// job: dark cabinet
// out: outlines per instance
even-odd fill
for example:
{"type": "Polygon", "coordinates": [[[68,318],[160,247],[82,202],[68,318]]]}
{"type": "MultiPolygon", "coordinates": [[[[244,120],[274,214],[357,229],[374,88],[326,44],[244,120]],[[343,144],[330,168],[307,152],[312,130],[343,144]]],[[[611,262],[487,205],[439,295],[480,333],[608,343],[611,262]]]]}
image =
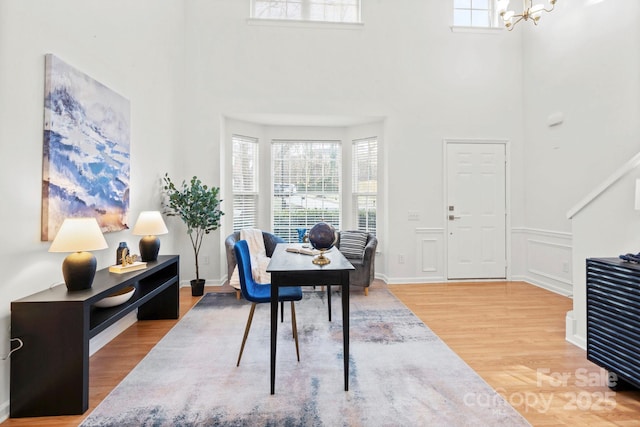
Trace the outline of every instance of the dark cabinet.
{"type": "Polygon", "coordinates": [[[618,258],[593,258],[586,261],[587,275],[586,300],[587,320],[587,359],[617,375],[622,381],[640,388],[640,265],[623,261],[618,258]]]}
{"type": "Polygon", "coordinates": [[[69,292],[63,284],[11,302],[11,337],[21,339],[25,346],[11,355],[10,380],[10,417],[83,414],[88,407],[89,367],[89,340],[134,310],[138,309],[137,316],[139,320],[158,319],[177,319],[179,315],[179,256],[159,256],[157,261],[147,263],[147,269],[120,274],[112,273],[105,269],[97,271],[92,287],[86,290],[69,292]],[[134,286],[136,290],[130,300],[118,306],[105,308],[95,307],[94,303],[127,286],[134,286]]]}

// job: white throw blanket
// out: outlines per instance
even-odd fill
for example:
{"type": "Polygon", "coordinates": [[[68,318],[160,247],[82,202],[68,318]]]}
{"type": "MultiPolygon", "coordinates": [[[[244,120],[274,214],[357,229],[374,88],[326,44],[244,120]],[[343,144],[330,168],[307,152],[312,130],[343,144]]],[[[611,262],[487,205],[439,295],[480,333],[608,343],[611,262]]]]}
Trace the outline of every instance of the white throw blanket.
{"type": "MultiPolygon", "coordinates": [[[[266,251],[263,238],[262,231],[258,229],[244,229],[240,231],[240,239],[248,241],[247,242],[251,258],[251,267],[253,279],[258,283],[270,283],[270,274],[265,271],[271,259],[266,256],[266,251]]],[[[237,264],[229,281],[229,284],[236,289],[241,289],[237,264]]]]}

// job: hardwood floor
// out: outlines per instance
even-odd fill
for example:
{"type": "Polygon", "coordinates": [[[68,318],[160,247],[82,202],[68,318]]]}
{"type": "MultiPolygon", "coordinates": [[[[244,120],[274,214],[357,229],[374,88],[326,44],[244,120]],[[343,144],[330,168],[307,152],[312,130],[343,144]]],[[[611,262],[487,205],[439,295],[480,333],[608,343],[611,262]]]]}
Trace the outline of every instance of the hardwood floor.
{"type": "MultiPolygon", "coordinates": [[[[640,392],[635,390],[612,392],[606,384],[606,373],[586,359],[585,351],[565,341],[565,315],[572,307],[573,300],[522,282],[460,283],[387,286],[390,290],[438,335],[489,384],[495,389],[534,426],[640,426],[640,392]]],[[[473,401],[469,404],[483,404],[473,401]]]]}
{"type": "MultiPolygon", "coordinates": [[[[586,360],[584,351],[565,341],[565,314],[573,307],[570,299],[521,282],[463,283],[404,285],[386,286],[376,280],[370,292],[385,286],[400,299],[534,426],[640,426],[640,391],[624,391],[612,392],[606,385],[599,368],[586,360]]],[[[89,410],[83,415],[71,416],[10,419],[5,421],[0,426],[47,426],[58,427],[77,426],[173,326],[178,321],[163,320],[137,323],[125,331],[95,354],[90,361],[90,385],[89,410]]],[[[190,288],[181,288],[181,317],[200,299],[190,295],[190,288]]],[[[471,400],[469,405],[483,405],[471,400]]]]}

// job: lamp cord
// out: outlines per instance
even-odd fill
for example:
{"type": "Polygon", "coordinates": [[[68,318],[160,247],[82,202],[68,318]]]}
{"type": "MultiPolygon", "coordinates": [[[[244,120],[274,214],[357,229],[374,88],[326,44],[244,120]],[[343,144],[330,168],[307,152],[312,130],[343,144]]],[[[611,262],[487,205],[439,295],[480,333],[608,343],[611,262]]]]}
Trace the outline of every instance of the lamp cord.
{"type": "Polygon", "coordinates": [[[22,340],[19,338],[12,338],[11,337],[10,342],[16,341],[20,344],[14,349],[10,350],[8,354],[2,358],[3,361],[8,359],[11,355],[13,353],[18,350],[22,348],[24,344],[22,340]]]}

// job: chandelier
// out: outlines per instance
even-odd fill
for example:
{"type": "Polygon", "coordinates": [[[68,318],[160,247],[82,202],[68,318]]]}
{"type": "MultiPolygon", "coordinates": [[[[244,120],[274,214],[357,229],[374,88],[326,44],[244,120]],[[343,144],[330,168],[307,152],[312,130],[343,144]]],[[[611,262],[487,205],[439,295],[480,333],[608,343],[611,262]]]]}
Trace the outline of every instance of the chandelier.
{"type": "Polygon", "coordinates": [[[508,9],[509,5],[509,0],[497,0],[497,6],[498,14],[502,19],[506,28],[511,31],[517,23],[523,20],[527,21],[531,20],[536,26],[543,12],[551,12],[554,8],[557,0],[548,0],[550,7],[548,10],[543,4],[539,3],[534,5],[532,0],[523,0],[523,6],[522,13],[518,14],[514,11],[508,9]]]}

